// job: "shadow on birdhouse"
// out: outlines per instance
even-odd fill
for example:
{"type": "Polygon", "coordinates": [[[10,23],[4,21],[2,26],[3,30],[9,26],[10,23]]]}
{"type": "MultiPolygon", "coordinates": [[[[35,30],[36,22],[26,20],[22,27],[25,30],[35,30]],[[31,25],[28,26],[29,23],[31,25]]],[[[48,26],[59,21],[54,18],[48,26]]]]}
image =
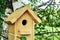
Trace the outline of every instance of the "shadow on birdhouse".
{"type": "Polygon", "coordinates": [[[24,7],[19,9],[14,12],[9,16],[7,16],[9,17],[5,19],[5,22],[8,23],[9,27],[8,28],[8,33],[9,31],[8,36],[8,40],[21,40],[17,38],[16,35],[20,37],[23,35],[28,39],[26,40],[34,40],[34,23],[36,23],[40,22],[40,20],[36,15],[30,8],[28,5],[24,7]],[[15,35],[10,35],[13,34],[15,35]]]}

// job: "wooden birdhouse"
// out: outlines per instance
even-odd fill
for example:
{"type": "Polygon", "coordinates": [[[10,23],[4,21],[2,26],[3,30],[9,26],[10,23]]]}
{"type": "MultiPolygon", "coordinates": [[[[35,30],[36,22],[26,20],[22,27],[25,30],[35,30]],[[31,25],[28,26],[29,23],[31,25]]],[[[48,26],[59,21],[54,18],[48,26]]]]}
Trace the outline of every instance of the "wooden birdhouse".
{"type": "Polygon", "coordinates": [[[17,37],[17,36],[20,37],[24,36],[25,39],[28,40],[34,40],[34,23],[36,23],[40,22],[40,20],[36,15],[30,8],[28,5],[24,7],[17,10],[10,15],[9,14],[8,18],[5,19],[5,22],[8,23],[8,40],[23,40],[18,38],[17,37]],[[25,37],[26,37],[27,38],[25,38],[25,37]]]}

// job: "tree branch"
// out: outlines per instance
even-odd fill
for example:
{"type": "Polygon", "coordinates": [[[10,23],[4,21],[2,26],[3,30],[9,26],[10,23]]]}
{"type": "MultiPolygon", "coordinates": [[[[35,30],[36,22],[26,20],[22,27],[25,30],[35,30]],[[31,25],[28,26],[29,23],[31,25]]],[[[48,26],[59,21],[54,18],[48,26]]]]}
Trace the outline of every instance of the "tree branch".
{"type": "Polygon", "coordinates": [[[40,33],[42,32],[35,34],[36,35],[46,34],[53,33],[60,33],[60,31],[56,31],[58,32],[44,32],[40,33]]]}
{"type": "Polygon", "coordinates": [[[40,5],[37,6],[40,7],[46,5],[47,3],[51,3],[53,1],[51,0],[47,1],[47,2],[40,5]]]}
{"type": "Polygon", "coordinates": [[[0,36],[6,39],[8,39],[8,38],[2,35],[0,36]]]}

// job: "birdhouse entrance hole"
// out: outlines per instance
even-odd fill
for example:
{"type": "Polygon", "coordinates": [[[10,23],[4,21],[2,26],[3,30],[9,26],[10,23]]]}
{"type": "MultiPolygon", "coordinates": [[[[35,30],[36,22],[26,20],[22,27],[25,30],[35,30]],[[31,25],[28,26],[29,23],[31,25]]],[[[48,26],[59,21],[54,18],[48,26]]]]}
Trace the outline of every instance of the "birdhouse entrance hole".
{"type": "Polygon", "coordinates": [[[22,23],[22,25],[26,25],[27,24],[27,20],[23,20],[22,23]]]}

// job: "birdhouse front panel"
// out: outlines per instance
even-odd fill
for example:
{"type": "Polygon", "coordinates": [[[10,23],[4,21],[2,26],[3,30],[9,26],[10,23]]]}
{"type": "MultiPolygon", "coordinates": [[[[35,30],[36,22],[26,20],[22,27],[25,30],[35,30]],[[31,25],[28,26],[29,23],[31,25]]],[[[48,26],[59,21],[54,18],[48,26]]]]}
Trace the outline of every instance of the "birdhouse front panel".
{"type": "Polygon", "coordinates": [[[28,40],[33,40],[34,38],[33,39],[34,34],[33,36],[34,32],[34,26],[33,25],[34,23],[31,17],[32,16],[30,16],[28,11],[25,11],[27,12],[23,12],[25,13],[17,20],[15,24],[17,26],[15,26],[17,30],[16,33],[18,35],[20,35],[20,38],[23,34],[27,39],[28,40]]]}

